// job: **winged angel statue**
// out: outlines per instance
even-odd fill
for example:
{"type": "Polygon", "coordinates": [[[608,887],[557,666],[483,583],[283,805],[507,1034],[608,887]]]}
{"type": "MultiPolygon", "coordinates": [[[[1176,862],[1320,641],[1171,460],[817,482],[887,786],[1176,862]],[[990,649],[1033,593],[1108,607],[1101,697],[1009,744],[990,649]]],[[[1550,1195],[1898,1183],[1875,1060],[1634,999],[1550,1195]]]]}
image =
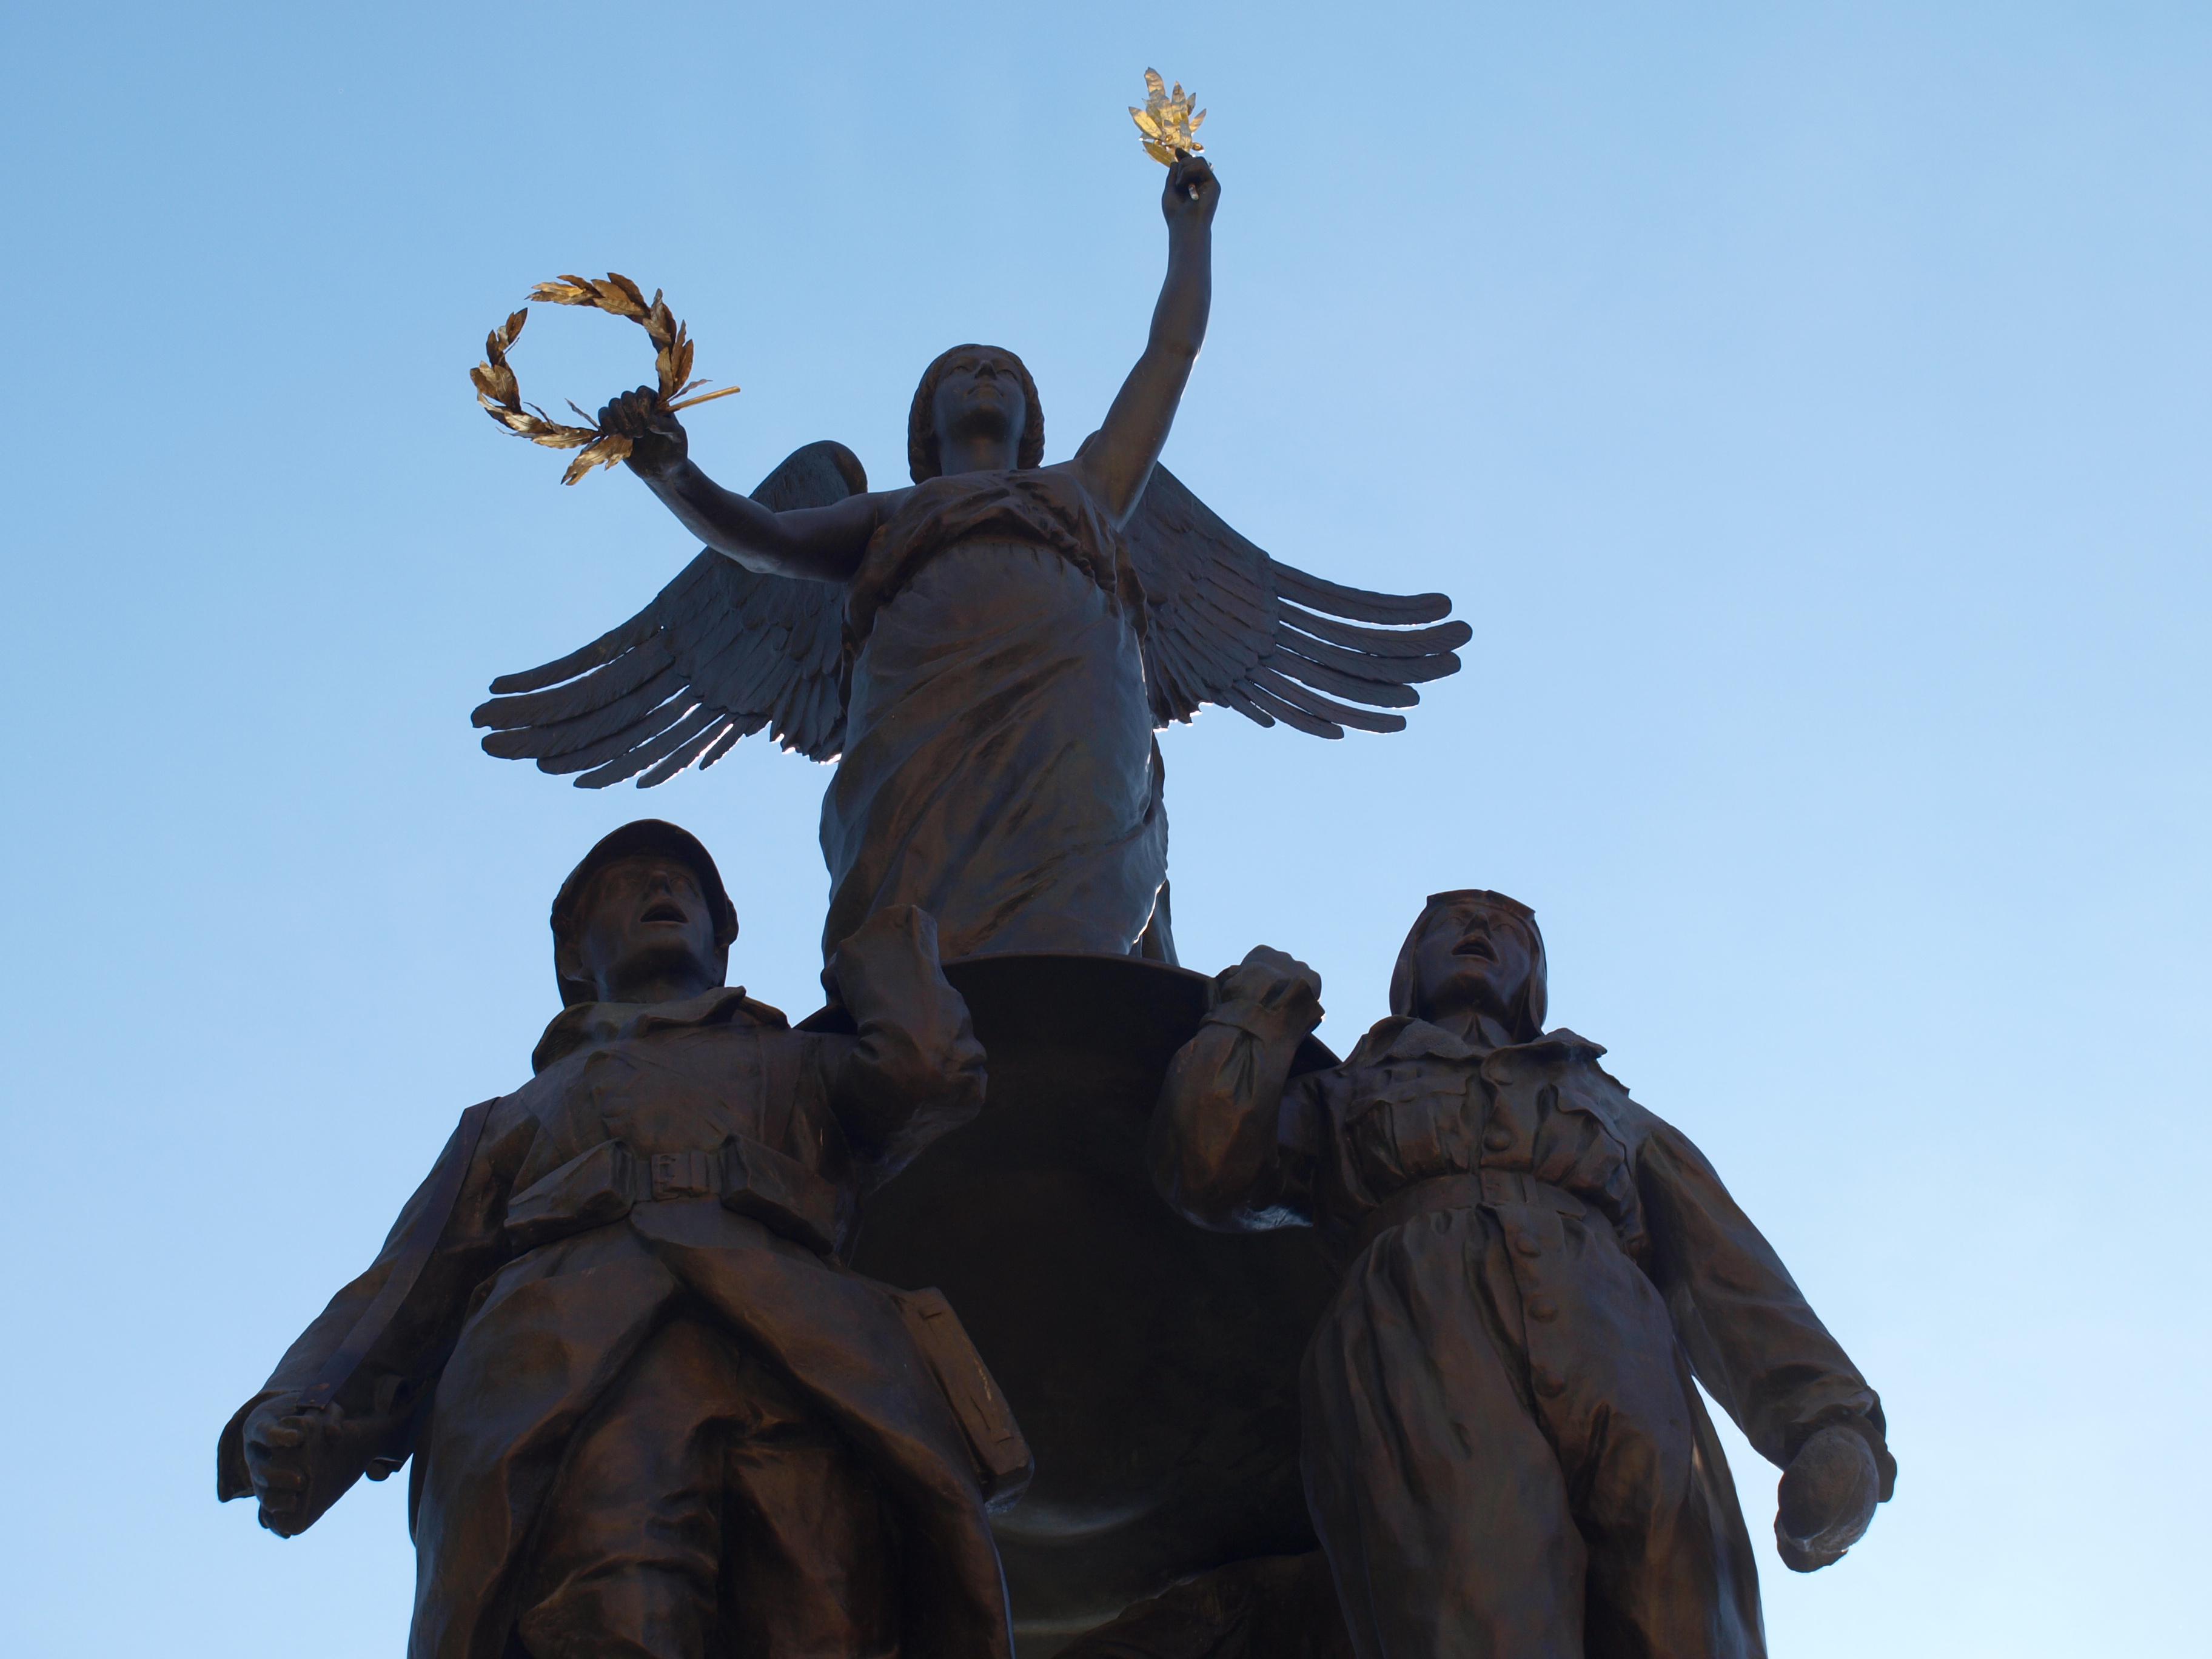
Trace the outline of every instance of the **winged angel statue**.
{"type": "Polygon", "coordinates": [[[798,450],[749,498],[720,487],[689,460],[684,428],[644,388],[608,404],[599,425],[634,441],[628,464],[706,548],[639,614],[573,653],[495,681],[475,717],[486,750],[598,787],[634,776],[645,787],[714,760],[764,726],[785,749],[838,765],[822,805],[821,844],[832,878],[825,952],[880,908],[915,902],[937,915],[943,956],[1062,950],[1174,957],[1165,901],[1167,830],[1156,730],[1212,702],[1319,737],[1401,730],[1419,684],[1454,673],[1469,631],[1443,594],[1396,596],[1339,586],[1279,562],[1235,532],[1158,462],[1207,322],[1217,179],[1202,157],[1177,161],[1163,194],[1170,253],[1147,345],[1098,428],[1070,460],[1044,465],[1042,407],[1030,372],[1011,351],[969,344],[945,353],[923,374],[908,416],[911,487],[872,492],[852,452],[827,441],[798,450]]]}

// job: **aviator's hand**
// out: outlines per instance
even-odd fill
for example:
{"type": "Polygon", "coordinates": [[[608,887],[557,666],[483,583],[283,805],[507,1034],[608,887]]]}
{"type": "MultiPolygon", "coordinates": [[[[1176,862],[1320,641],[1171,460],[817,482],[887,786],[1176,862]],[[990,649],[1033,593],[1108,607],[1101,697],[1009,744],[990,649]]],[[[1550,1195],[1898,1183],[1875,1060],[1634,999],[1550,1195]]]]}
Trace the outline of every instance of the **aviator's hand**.
{"type": "Polygon", "coordinates": [[[643,387],[621,395],[603,407],[596,419],[605,433],[629,437],[633,446],[627,464],[640,476],[648,480],[661,478],[688,459],[688,436],[678,417],[660,407],[653,389],[643,387]]]}
{"type": "Polygon", "coordinates": [[[1779,1552],[1785,1565],[1796,1572],[1810,1572],[1836,1562],[1867,1531],[1879,1497],[1880,1478],[1873,1452],[1863,1437],[1850,1429],[1832,1426],[1819,1431],[1802,1446],[1781,1477],[1775,1528],[1779,1552]]]}
{"type": "Polygon", "coordinates": [[[1308,1030],[1321,1021],[1321,977],[1316,970],[1289,954],[1262,945],[1251,950],[1239,965],[1218,976],[1217,1002],[1237,1001],[1303,1023],[1308,1030]]]}
{"type": "Polygon", "coordinates": [[[1208,162],[1201,156],[1192,155],[1182,158],[1170,167],[1162,204],[1164,215],[1172,232],[1210,226],[1218,204],[1220,186],[1208,162]]]}

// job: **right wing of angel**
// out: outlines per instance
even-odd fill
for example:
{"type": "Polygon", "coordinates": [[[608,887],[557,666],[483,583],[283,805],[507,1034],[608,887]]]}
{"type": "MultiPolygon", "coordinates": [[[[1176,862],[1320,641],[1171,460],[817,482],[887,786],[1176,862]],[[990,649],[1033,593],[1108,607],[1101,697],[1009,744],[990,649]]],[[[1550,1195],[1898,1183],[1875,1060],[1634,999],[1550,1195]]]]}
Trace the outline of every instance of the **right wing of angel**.
{"type": "Polygon", "coordinates": [[[1457,648],[1472,638],[1468,623],[1448,618],[1452,601],[1442,593],[1403,595],[1342,586],[1276,561],[1229,526],[1164,465],[1156,465],[1123,534],[1146,596],[1146,672],[1155,726],[1189,720],[1204,702],[1227,705],[1263,726],[1281,723],[1315,736],[1338,739],[1348,726],[1382,733],[1403,729],[1407,721],[1397,710],[1419,702],[1417,686],[1458,672],[1457,648]]]}
{"type": "MultiPolygon", "coordinates": [[[[844,585],[757,574],[710,549],[703,550],[639,613],[586,646],[535,669],[500,677],[471,718],[487,753],[534,761],[546,773],[576,774],[576,787],[598,788],[635,776],[640,787],[657,786],[693,764],[710,766],[742,738],[769,726],[781,746],[823,762],[842,752],[845,724],[841,679],[844,585]]],[[[859,459],[842,445],[823,441],[793,452],[753,493],[752,499],[776,512],[829,505],[867,488],[859,459]]]]}

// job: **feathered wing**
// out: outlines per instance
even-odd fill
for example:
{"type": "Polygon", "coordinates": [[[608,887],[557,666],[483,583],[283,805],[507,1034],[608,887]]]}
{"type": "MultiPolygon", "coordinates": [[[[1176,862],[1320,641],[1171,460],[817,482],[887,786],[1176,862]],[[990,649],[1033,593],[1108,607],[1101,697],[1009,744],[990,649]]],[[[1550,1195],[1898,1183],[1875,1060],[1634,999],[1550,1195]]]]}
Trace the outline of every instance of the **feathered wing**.
{"type": "MultiPolygon", "coordinates": [[[[577,774],[576,787],[598,788],[635,775],[640,787],[657,786],[693,764],[710,766],[741,738],[768,726],[781,745],[818,761],[836,757],[845,740],[841,672],[843,585],[754,574],[721,554],[704,550],[639,613],[592,642],[552,662],[493,681],[491,699],[473,711],[472,724],[489,729],[482,746],[495,757],[532,759],[546,773],[577,774]]],[[[844,446],[823,441],[793,452],[752,495],[774,511],[829,505],[867,488],[862,465],[844,446]]]]}
{"type": "Polygon", "coordinates": [[[1263,726],[1281,722],[1316,736],[1340,738],[1346,726],[1381,732],[1404,729],[1405,717],[1384,711],[1418,704],[1417,684],[1450,675],[1462,666],[1455,650],[1472,636],[1466,623],[1445,620],[1452,603],[1446,594],[1395,595],[1340,586],[1278,562],[1230,527],[1164,465],[1156,466],[1124,535],[1148,599],[1145,662],[1155,725],[1190,719],[1202,702],[1229,706],[1263,726]]]}

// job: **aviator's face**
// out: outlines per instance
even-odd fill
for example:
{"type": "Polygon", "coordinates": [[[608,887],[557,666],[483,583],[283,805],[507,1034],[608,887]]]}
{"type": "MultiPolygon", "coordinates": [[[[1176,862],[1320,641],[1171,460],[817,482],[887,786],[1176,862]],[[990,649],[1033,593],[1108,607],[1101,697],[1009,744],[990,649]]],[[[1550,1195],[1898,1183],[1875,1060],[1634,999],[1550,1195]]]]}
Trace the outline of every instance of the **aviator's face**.
{"type": "Polygon", "coordinates": [[[1027,404],[1019,378],[1004,354],[981,351],[963,353],[953,361],[937,384],[931,407],[940,447],[955,436],[988,435],[1000,438],[1011,454],[1017,453],[1026,427],[1027,404]]]}
{"type": "Polygon", "coordinates": [[[602,990],[646,972],[681,972],[687,962],[711,981],[717,955],[713,915],[696,877],[683,860],[647,854],[611,862],[592,878],[579,919],[575,938],[579,967],[602,990]]]}
{"type": "Polygon", "coordinates": [[[1518,920],[1478,900],[1468,899],[1441,906],[1432,915],[1415,951],[1418,1012],[1428,1018],[1458,1010],[1471,1010],[1501,1018],[1507,1017],[1533,971],[1534,953],[1528,934],[1518,920]]]}

